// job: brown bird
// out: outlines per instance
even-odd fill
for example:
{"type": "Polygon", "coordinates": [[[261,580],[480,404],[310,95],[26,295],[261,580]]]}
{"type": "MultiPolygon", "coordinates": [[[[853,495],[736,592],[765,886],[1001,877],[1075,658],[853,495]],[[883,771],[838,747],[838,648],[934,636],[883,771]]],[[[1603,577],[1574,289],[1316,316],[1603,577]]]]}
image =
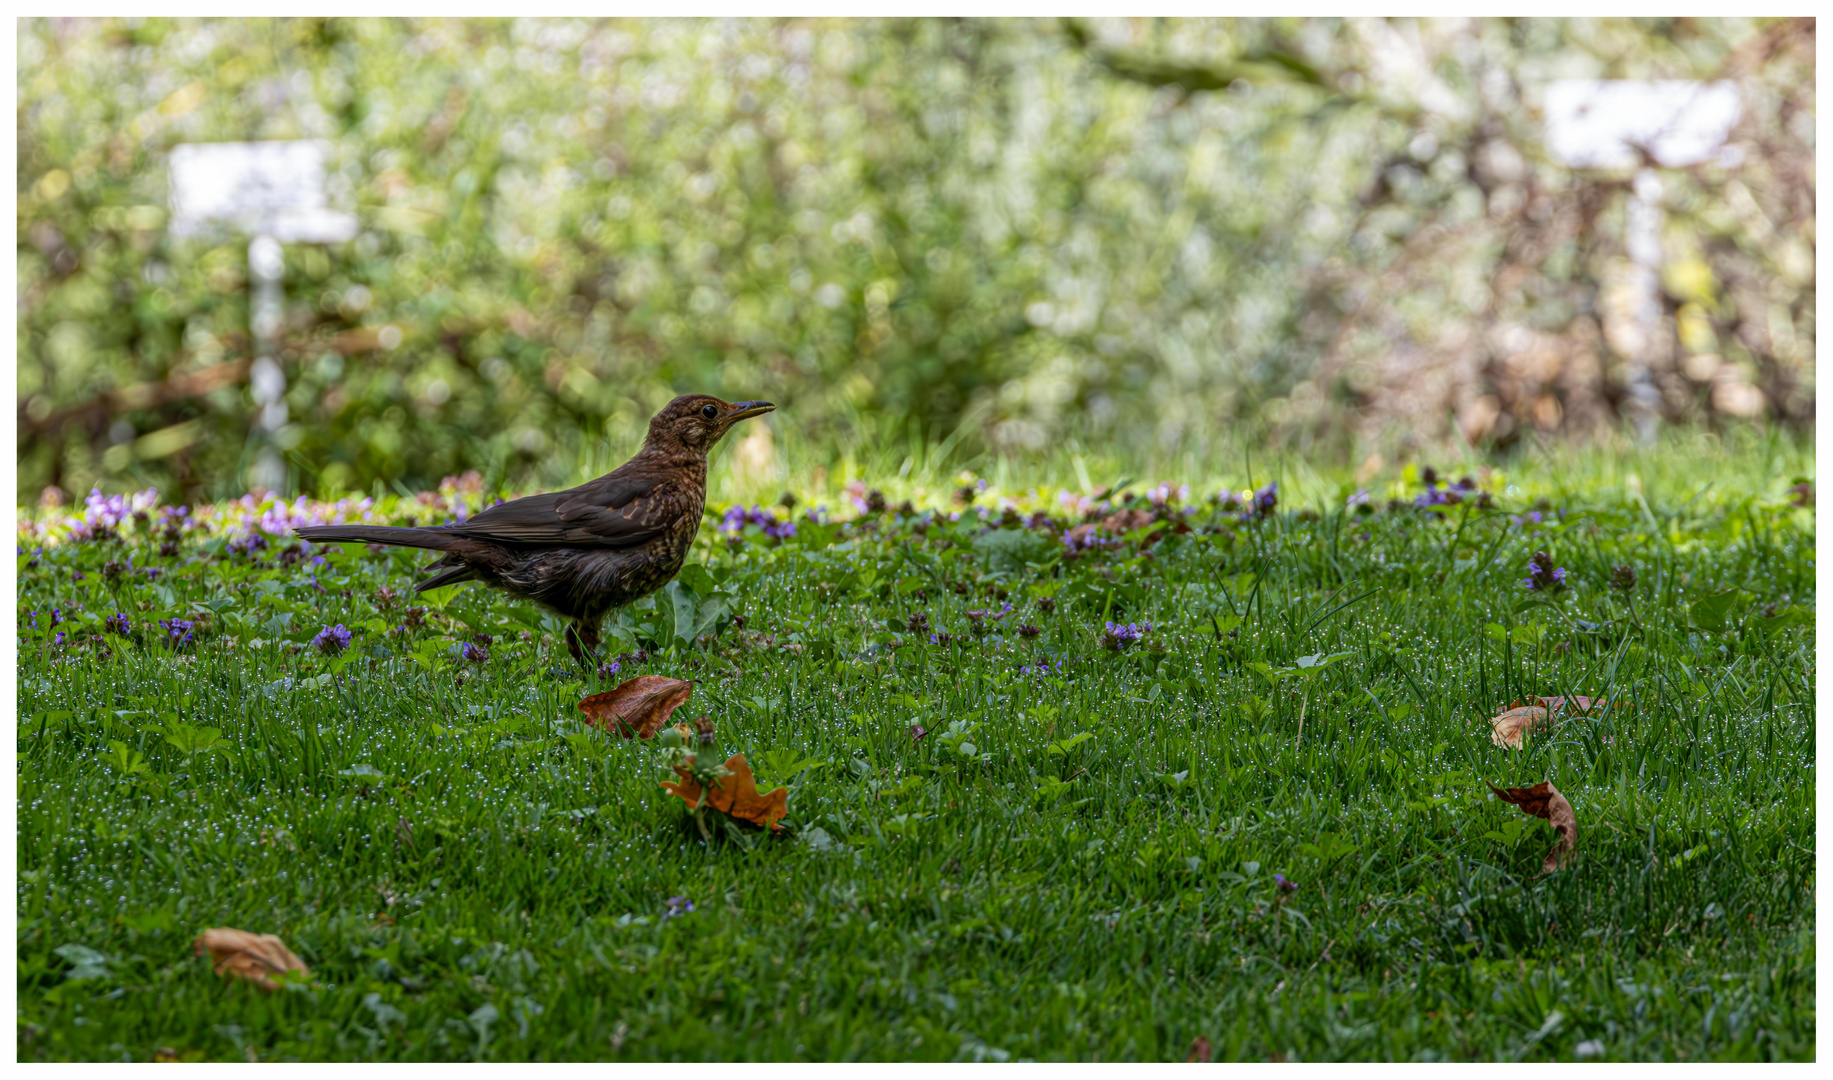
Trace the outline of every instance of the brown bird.
{"type": "Polygon", "coordinates": [[[758,401],[729,403],[708,395],[684,395],[673,400],[651,420],[643,447],[634,458],[607,475],[568,490],[526,497],[491,507],[462,522],[425,528],[345,525],[301,527],[295,534],[314,542],[365,542],[439,550],[446,554],[422,570],[439,572],[416,587],[417,592],[473,579],[536,602],[573,621],[566,633],[569,651],[581,662],[598,647],[600,624],[606,613],[661,588],[679,572],[699,528],[704,508],[708,453],[736,422],[774,410],[773,403],[758,401]]]}

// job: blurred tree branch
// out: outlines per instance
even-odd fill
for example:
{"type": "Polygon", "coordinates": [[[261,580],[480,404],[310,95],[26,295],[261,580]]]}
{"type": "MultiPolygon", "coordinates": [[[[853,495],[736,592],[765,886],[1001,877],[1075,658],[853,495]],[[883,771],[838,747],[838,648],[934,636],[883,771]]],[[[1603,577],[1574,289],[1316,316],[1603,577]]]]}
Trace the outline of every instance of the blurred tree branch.
{"type": "Polygon", "coordinates": [[[1317,69],[1291,52],[1276,49],[1260,50],[1206,64],[1190,63],[1129,53],[1100,44],[1082,18],[1064,18],[1062,24],[1065,34],[1078,49],[1115,76],[1154,87],[1178,87],[1186,94],[1227,89],[1235,81],[1296,83],[1334,90],[1317,69]]]}

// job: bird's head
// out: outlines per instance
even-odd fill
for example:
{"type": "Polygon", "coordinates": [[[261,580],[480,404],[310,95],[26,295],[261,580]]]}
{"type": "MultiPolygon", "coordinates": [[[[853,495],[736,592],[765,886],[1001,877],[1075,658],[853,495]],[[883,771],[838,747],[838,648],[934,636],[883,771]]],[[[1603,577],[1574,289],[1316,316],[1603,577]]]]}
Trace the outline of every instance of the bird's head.
{"type": "Polygon", "coordinates": [[[727,402],[709,395],[690,394],[676,397],[650,421],[647,446],[670,451],[681,450],[705,455],[738,421],[775,410],[775,404],[762,401],[727,402]]]}

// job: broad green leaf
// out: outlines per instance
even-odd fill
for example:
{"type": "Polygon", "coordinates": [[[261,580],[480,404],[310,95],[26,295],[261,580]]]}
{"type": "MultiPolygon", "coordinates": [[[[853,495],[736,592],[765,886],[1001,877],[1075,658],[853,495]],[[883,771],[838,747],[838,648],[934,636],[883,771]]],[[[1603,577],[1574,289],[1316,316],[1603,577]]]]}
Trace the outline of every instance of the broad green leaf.
{"type": "Polygon", "coordinates": [[[1690,606],[1689,613],[1694,626],[1710,631],[1721,631],[1727,628],[1729,617],[1743,595],[1741,590],[1733,589],[1700,599],[1690,606]]]}
{"type": "Polygon", "coordinates": [[[702,598],[711,597],[719,586],[705,565],[697,563],[690,563],[683,566],[676,576],[676,580],[702,598]]]}

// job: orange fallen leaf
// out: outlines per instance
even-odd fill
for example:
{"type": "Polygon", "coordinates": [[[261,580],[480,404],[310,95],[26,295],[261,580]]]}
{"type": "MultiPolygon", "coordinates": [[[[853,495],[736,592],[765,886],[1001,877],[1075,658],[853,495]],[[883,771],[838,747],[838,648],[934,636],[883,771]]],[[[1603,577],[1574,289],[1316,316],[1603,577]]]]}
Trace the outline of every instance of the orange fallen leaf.
{"type": "Polygon", "coordinates": [[[609,732],[649,739],[666,723],[675,710],[685,703],[692,692],[695,683],[656,675],[645,675],[633,678],[608,691],[586,697],[578,703],[578,708],[587,715],[588,722],[609,732]]]}
{"type": "Polygon", "coordinates": [[[1549,821],[1559,838],[1554,848],[1547,856],[1543,864],[1542,875],[1561,868],[1568,862],[1576,843],[1576,817],[1570,802],[1547,781],[1528,788],[1514,788],[1502,789],[1489,785],[1500,800],[1516,806],[1524,814],[1549,821]]]}
{"type": "Polygon", "coordinates": [[[1198,1035],[1193,1039],[1186,1059],[1186,1063],[1209,1063],[1213,1056],[1213,1049],[1209,1040],[1204,1035],[1198,1035]]]}
{"type": "Polygon", "coordinates": [[[1606,699],[1595,699],[1580,695],[1567,696],[1536,697],[1534,700],[1549,710],[1563,710],[1570,713],[1583,714],[1612,707],[1612,702],[1606,699]]]}
{"type": "Polygon", "coordinates": [[[1552,722],[1548,708],[1536,706],[1515,706],[1492,718],[1492,741],[1495,745],[1520,750],[1525,735],[1537,729],[1548,727],[1552,722]]]}
{"type": "Polygon", "coordinates": [[[297,971],[309,976],[310,970],[277,936],[269,934],[257,935],[237,928],[208,928],[194,941],[194,952],[201,956],[206,949],[210,952],[216,974],[226,977],[232,976],[253,982],[260,989],[271,992],[279,987],[271,977],[275,973],[297,971]]]}
{"type": "Polygon", "coordinates": [[[675,771],[681,778],[680,783],[662,782],[662,787],[685,801],[692,809],[702,805],[703,789],[705,794],[704,804],[731,816],[780,831],[781,827],[777,822],[787,814],[787,787],[780,787],[766,794],[759,794],[754,776],[743,754],[734,754],[724,763],[730,774],[719,779],[714,787],[705,790],[687,769],[677,767],[675,771]]]}

